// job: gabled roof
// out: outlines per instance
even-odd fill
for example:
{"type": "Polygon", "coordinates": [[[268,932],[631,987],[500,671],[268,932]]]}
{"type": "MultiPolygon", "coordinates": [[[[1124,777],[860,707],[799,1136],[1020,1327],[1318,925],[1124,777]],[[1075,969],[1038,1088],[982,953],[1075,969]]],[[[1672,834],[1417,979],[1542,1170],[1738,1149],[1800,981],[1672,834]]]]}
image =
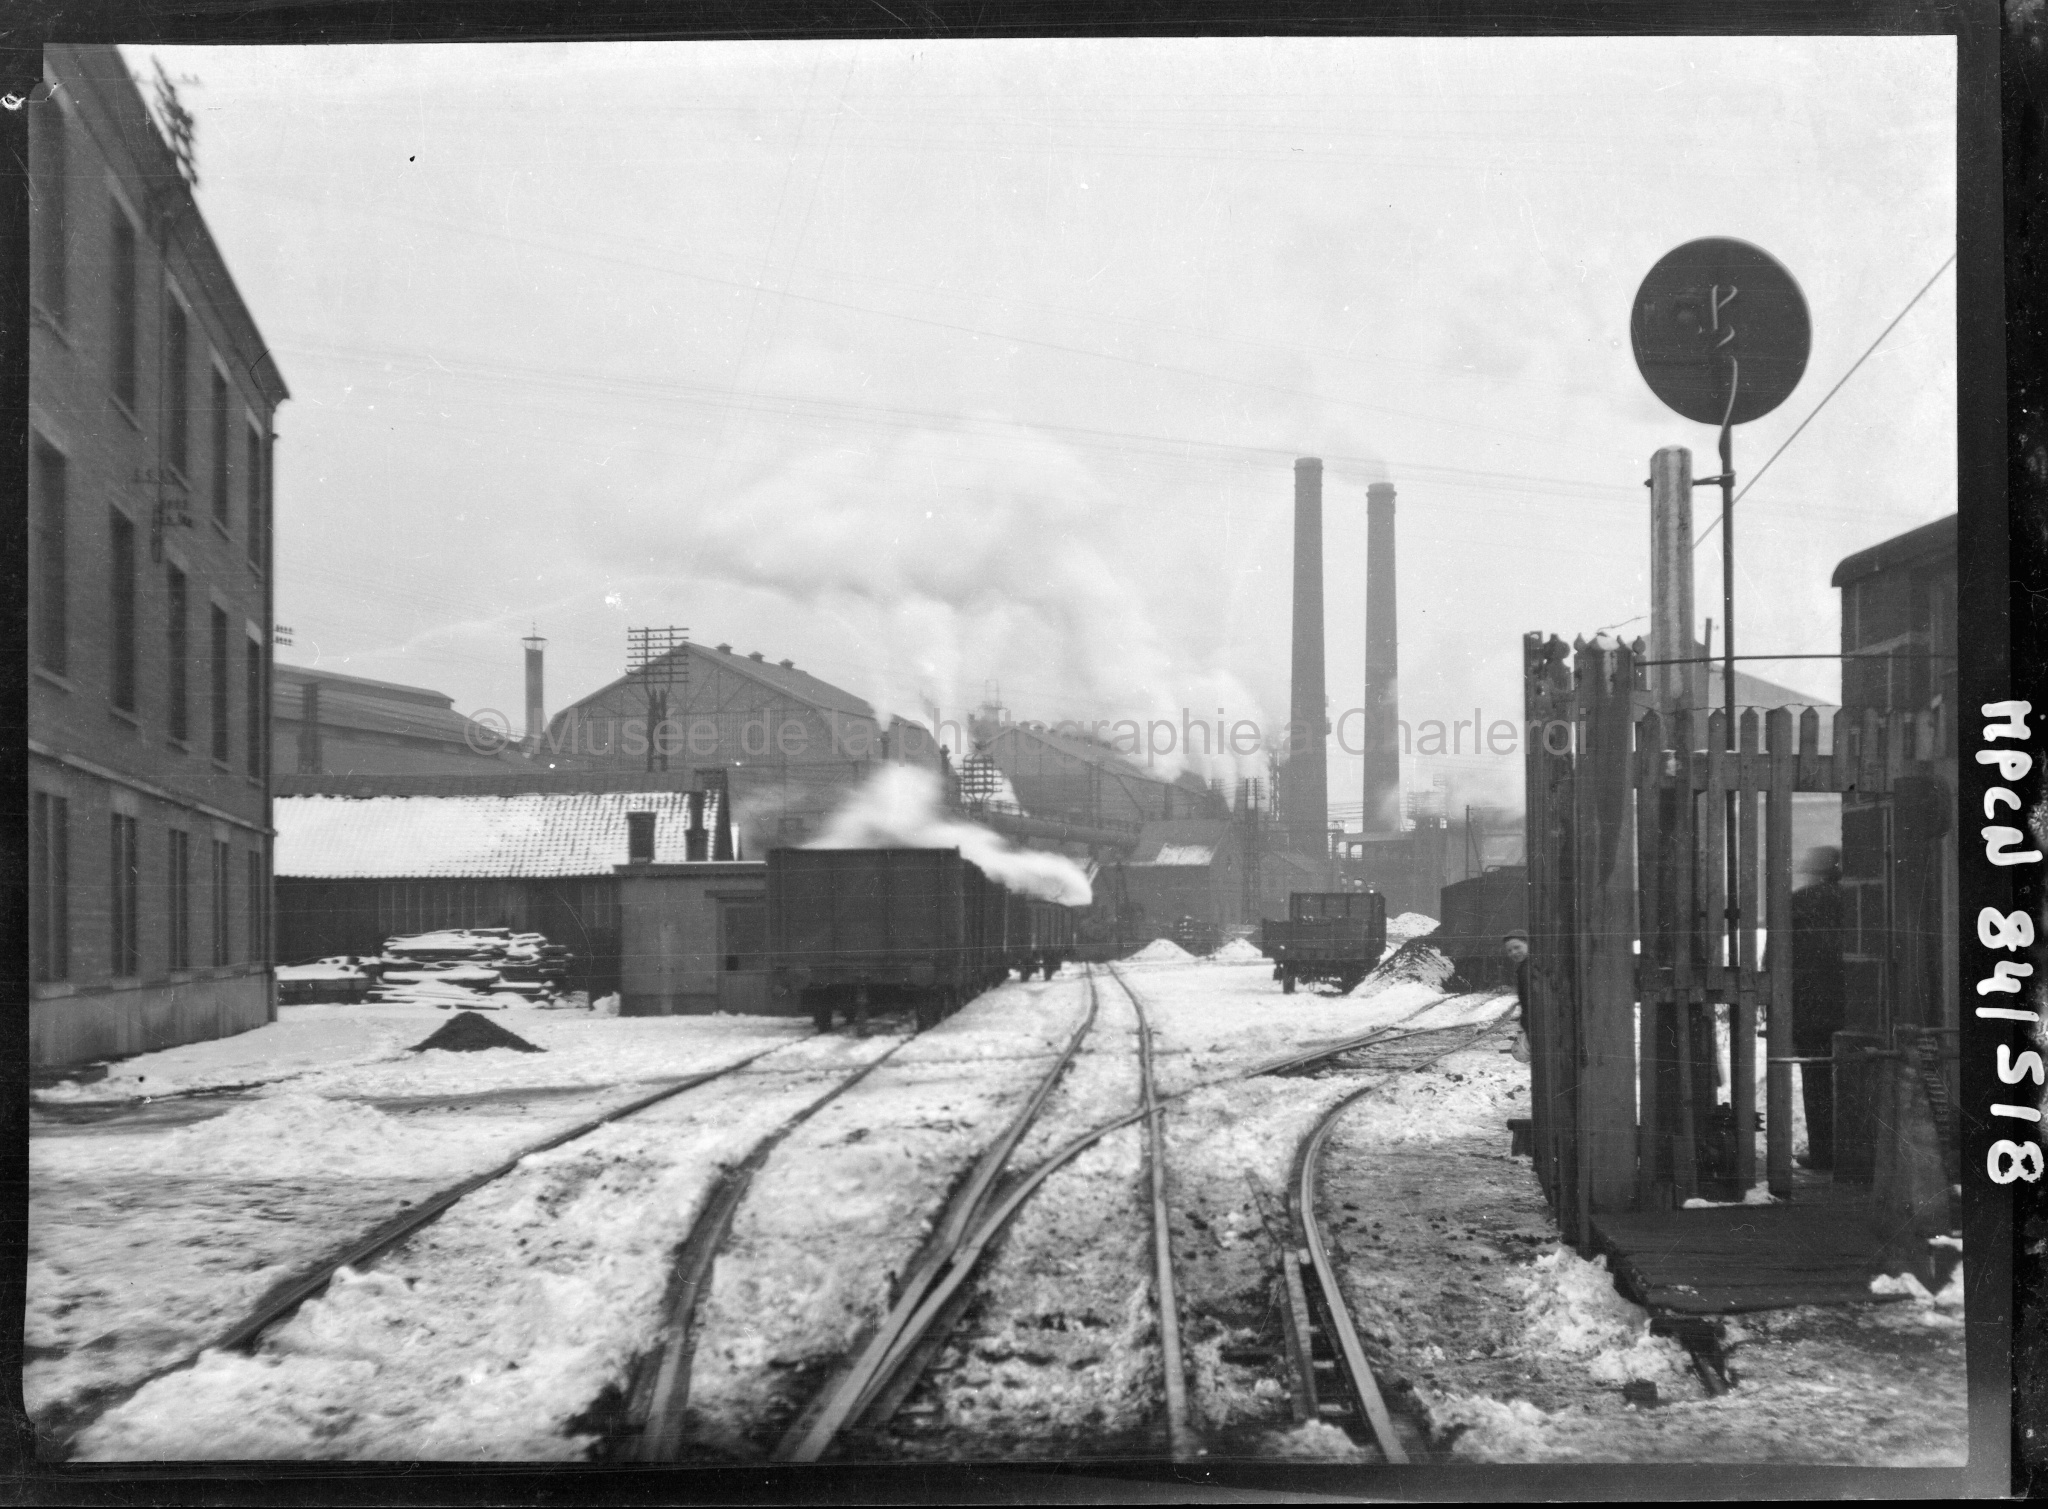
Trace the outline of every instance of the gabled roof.
{"type": "Polygon", "coordinates": [[[1169,778],[1142,766],[1110,746],[1095,740],[1022,723],[1006,723],[984,741],[984,749],[1010,736],[1035,740],[1057,751],[1121,777],[1208,793],[1208,784],[1192,772],[1183,772],[1179,777],[1169,778]]]}
{"type": "Polygon", "coordinates": [[[1832,576],[1830,586],[1839,588],[1869,575],[1924,559],[1937,559],[1943,556],[1953,557],[1957,549],[1958,514],[1951,514],[1846,557],[1839,563],[1832,576]]]}
{"type": "Polygon", "coordinates": [[[454,745],[478,755],[480,764],[497,761],[502,735],[475,723],[453,710],[452,698],[429,689],[403,686],[297,667],[273,665],[273,719],[280,723],[300,723],[303,719],[305,686],[318,683],[318,719],[323,728],[367,731],[454,745]]]}
{"type": "MultiPolygon", "coordinates": [[[[863,699],[797,668],[717,648],[692,644],[654,662],[657,666],[680,659],[685,670],[694,670],[697,663],[756,682],[784,696],[822,711],[875,720],[875,710],[863,699]]],[[[638,673],[617,678],[571,705],[580,708],[640,679],[638,673]]],[[[551,724],[569,711],[565,709],[550,720],[551,724]]]]}
{"type": "Polygon", "coordinates": [[[685,863],[687,837],[696,821],[715,833],[718,801],[716,790],[705,794],[702,817],[692,818],[692,792],[426,797],[284,797],[273,799],[276,873],[281,878],[324,879],[383,878],[532,878],[608,876],[628,859],[628,812],[656,812],[655,863],[685,863]]]}

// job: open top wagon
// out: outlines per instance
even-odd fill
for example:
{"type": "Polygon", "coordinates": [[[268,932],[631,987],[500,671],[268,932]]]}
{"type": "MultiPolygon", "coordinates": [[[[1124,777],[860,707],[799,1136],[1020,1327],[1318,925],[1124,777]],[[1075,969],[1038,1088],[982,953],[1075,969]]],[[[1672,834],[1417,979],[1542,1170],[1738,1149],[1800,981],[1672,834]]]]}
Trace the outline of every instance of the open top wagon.
{"type": "Polygon", "coordinates": [[[1386,945],[1385,897],[1378,891],[1292,892],[1287,920],[1263,919],[1259,947],[1275,963],[1274,977],[1282,981],[1284,993],[1293,993],[1299,982],[1333,981],[1345,992],[1355,987],[1377,965],[1386,945]]]}

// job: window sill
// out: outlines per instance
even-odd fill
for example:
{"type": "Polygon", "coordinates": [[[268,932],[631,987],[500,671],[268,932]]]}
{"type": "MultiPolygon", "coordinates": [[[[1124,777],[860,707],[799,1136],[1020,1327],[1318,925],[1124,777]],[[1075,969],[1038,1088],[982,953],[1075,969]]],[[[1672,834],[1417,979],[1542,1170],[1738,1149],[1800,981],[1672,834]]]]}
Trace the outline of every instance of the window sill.
{"type": "Polygon", "coordinates": [[[232,763],[228,760],[215,755],[211,762],[218,773],[225,774],[232,774],[232,763]]]}
{"type": "Polygon", "coordinates": [[[72,981],[50,981],[48,982],[34,982],[32,988],[32,999],[60,999],[74,995],[79,987],[72,981]]]}
{"type": "Polygon", "coordinates": [[[168,746],[175,749],[184,754],[188,755],[192,752],[189,740],[174,735],[167,737],[166,742],[168,746]]]}
{"type": "Polygon", "coordinates": [[[123,398],[110,391],[109,398],[113,407],[138,433],[142,433],[143,427],[135,412],[123,398]]]}
{"type": "Polygon", "coordinates": [[[141,728],[141,721],[137,713],[114,705],[110,704],[108,710],[111,717],[130,726],[134,730],[139,732],[141,728]]]}
{"type": "Polygon", "coordinates": [[[32,671],[36,678],[67,693],[75,692],[75,688],[71,681],[63,674],[37,665],[32,671]]]}

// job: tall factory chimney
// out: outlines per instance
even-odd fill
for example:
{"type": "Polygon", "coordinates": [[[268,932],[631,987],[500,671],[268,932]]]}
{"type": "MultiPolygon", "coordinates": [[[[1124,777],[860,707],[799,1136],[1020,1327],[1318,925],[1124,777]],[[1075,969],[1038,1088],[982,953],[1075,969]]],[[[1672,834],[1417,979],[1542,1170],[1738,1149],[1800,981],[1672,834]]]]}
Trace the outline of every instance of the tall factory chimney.
{"type": "Polygon", "coordinates": [[[525,649],[525,688],[526,722],[525,747],[529,753],[538,750],[545,727],[543,680],[543,650],[546,642],[537,631],[522,641],[525,649]]]}
{"type": "Polygon", "coordinates": [[[1389,483],[1374,483],[1368,487],[1364,756],[1362,831],[1396,833],[1401,826],[1395,530],[1395,487],[1389,483]]]}
{"type": "Polygon", "coordinates": [[[1321,857],[1327,854],[1327,705],[1325,671],[1322,535],[1322,460],[1302,457],[1295,464],[1294,560],[1292,686],[1285,787],[1280,816],[1295,852],[1321,857]]]}

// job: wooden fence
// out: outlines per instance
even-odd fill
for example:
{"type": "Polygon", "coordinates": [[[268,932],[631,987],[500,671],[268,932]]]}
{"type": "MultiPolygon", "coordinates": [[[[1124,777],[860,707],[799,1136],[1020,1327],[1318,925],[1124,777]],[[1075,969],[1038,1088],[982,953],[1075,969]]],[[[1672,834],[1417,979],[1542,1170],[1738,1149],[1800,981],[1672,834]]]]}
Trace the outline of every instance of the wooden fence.
{"type": "Polygon", "coordinates": [[[1822,754],[1815,710],[1742,710],[1730,748],[1726,713],[1656,712],[1638,681],[1642,647],[1603,637],[1572,644],[1534,634],[1525,637],[1527,840],[1532,961],[1529,1015],[1536,1170],[1569,1240],[1584,1244],[1593,1213],[1666,1208],[1700,1194],[1736,1199],[1755,1183],[1755,1056],[1759,1010],[1768,1020],[1765,1129],[1768,1189],[1782,1199],[1792,1195],[1792,1024],[1789,950],[1763,950],[1766,937],[1790,940],[1793,792],[1886,794],[1940,747],[1931,714],[1836,713],[1830,752],[1822,754]],[[1729,1099],[1720,1101],[1716,1021],[1730,1030],[1729,1099]]]}

